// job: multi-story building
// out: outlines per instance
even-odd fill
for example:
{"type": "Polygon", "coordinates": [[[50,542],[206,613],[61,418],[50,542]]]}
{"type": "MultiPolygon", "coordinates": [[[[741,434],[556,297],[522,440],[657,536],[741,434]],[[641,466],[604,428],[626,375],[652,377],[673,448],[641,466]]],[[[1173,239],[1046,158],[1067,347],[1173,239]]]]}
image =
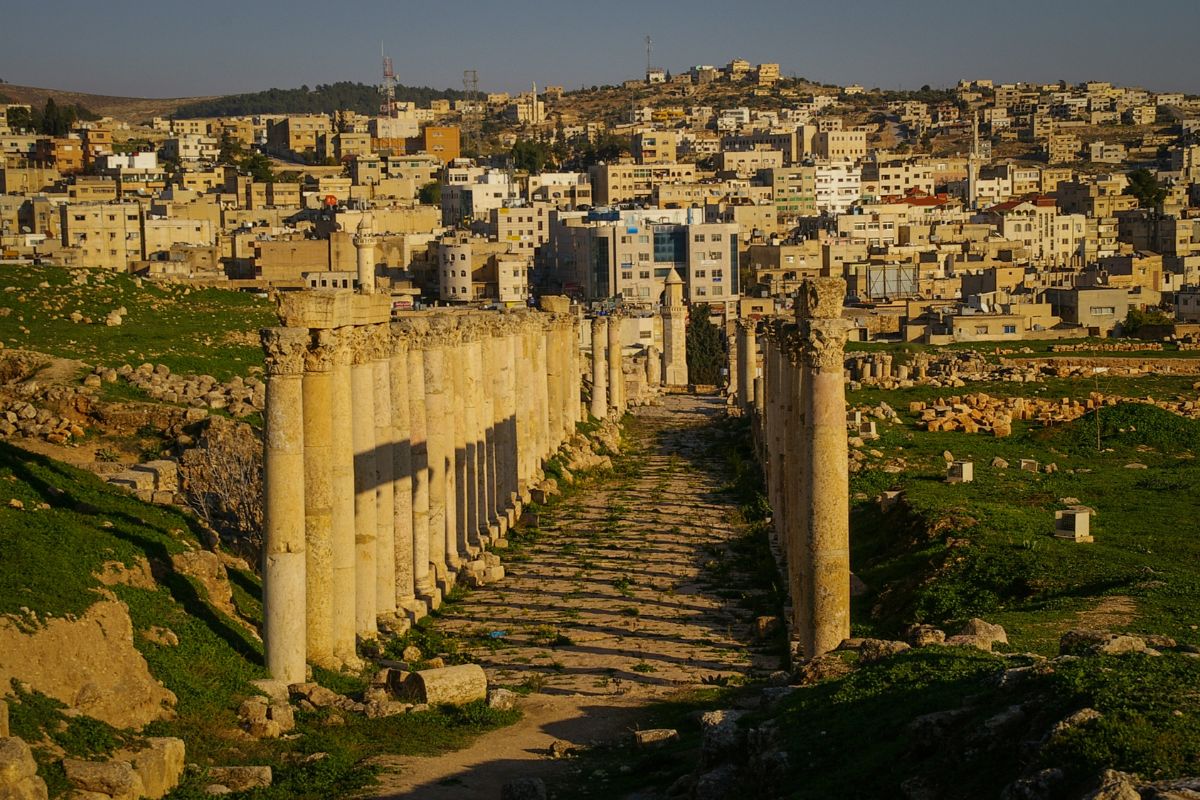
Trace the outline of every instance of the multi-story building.
{"type": "Polygon", "coordinates": [[[834,215],[846,213],[853,204],[861,198],[861,171],[859,167],[845,164],[818,165],[814,171],[814,182],[816,205],[819,213],[834,215]]]}
{"type": "Polygon", "coordinates": [[[74,250],[74,261],[78,266],[101,268],[126,272],[134,262],[143,259],[142,225],[144,216],[142,206],[136,202],[86,203],[65,203],[60,206],[60,230],[62,246],[74,250]]]}
{"type": "Polygon", "coordinates": [[[650,202],[655,186],[662,183],[687,183],[695,181],[696,171],[695,165],[674,163],[650,165],[622,164],[601,164],[590,167],[589,173],[596,203],[600,205],[613,205],[638,201],[650,202]]]}
{"type": "Polygon", "coordinates": [[[817,156],[824,160],[856,163],[865,158],[867,153],[867,135],[865,131],[859,130],[829,130],[816,133],[814,141],[814,149],[817,156]]]}
{"type": "Polygon", "coordinates": [[[816,178],[817,168],[809,166],[793,166],[765,170],[759,173],[756,181],[771,188],[776,211],[778,225],[785,228],[794,226],[800,218],[817,216],[818,212],[816,189],[816,178]]]}

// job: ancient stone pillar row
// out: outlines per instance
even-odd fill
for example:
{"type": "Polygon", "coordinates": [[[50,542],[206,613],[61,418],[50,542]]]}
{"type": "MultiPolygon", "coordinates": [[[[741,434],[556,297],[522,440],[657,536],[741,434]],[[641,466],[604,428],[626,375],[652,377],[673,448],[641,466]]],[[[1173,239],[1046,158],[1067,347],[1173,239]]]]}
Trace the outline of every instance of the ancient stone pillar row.
{"type": "Polygon", "coordinates": [[[393,617],[396,611],[395,445],[396,435],[394,425],[393,398],[391,375],[391,354],[392,346],[390,324],[371,325],[371,334],[375,427],[375,449],[377,477],[376,490],[376,613],[378,617],[393,617]]]}
{"type": "Polygon", "coordinates": [[[609,320],[605,317],[595,317],[592,321],[592,348],[591,359],[592,391],[590,407],[590,414],[597,419],[606,419],[609,413],[608,388],[608,371],[606,358],[609,320]]]}
{"type": "Polygon", "coordinates": [[[426,391],[428,363],[427,357],[430,344],[428,321],[421,318],[404,319],[400,324],[410,337],[407,360],[408,364],[409,437],[412,491],[412,560],[413,588],[417,599],[431,608],[436,608],[439,599],[433,575],[430,570],[430,496],[431,476],[428,426],[427,422],[428,402],[426,391]]]}
{"type": "Polygon", "coordinates": [[[303,682],[306,670],[306,584],[303,411],[302,375],[310,336],[306,329],[272,328],[262,332],[267,380],[264,422],[264,531],[262,572],[263,582],[264,645],[267,666],[271,676],[286,683],[303,682]]]}
{"type": "Polygon", "coordinates": [[[302,381],[303,409],[305,548],[306,560],[306,648],[308,660],[326,668],[341,666],[335,656],[334,639],[333,519],[333,458],[332,373],[336,348],[336,334],[331,330],[313,330],[305,358],[305,368],[302,381]]]}
{"type": "Polygon", "coordinates": [[[748,415],[752,412],[754,399],[753,394],[753,385],[757,370],[757,351],[756,322],[751,319],[738,323],[738,401],[744,415],[748,415]]]}
{"type": "Polygon", "coordinates": [[[453,535],[455,497],[451,487],[455,464],[453,409],[453,379],[447,369],[453,364],[447,353],[456,332],[456,322],[442,314],[431,319],[431,335],[424,359],[426,402],[426,422],[429,470],[428,554],[434,579],[439,582],[439,589],[445,587],[447,530],[453,535]]]}
{"type": "Polygon", "coordinates": [[[607,334],[608,338],[609,396],[609,405],[614,418],[619,420],[625,411],[625,384],[623,370],[623,362],[622,333],[623,321],[621,317],[613,315],[610,319],[607,334]]]}
{"type": "Polygon", "coordinates": [[[330,382],[331,390],[330,416],[331,420],[331,540],[333,583],[332,599],[334,655],[342,665],[354,667],[360,663],[356,653],[356,572],[355,465],[353,432],[352,371],[354,327],[342,327],[333,331],[333,363],[330,382]]]}
{"type": "Polygon", "coordinates": [[[377,634],[377,506],[377,490],[379,479],[376,456],[375,385],[375,332],[371,324],[353,327],[353,350],[351,371],[352,403],[352,429],[354,456],[355,579],[355,608],[356,632],[360,638],[371,638],[377,634]]]}
{"type": "Polygon", "coordinates": [[[846,282],[832,277],[804,280],[799,293],[798,320],[800,328],[801,386],[801,412],[804,422],[801,467],[804,477],[801,507],[803,539],[800,544],[805,574],[802,584],[806,616],[798,620],[800,645],[805,656],[811,658],[835,649],[850,633],[850,595],[848,454],[845,424],[844,346],[850,325],[840,317],[846,282]]]}
{"type": "Polygon", "coordinates": [[[414,568],[414,497],[413,428],[411,417],[409,352],[410,348],[409,332],[398,323],[393,322],[389,327],[390,350],[389,364],[393,441],[392,451],[393,539],[395,572],[393,593],[397,610],[405,612],[414,620],[424,615],[424,604],[417,601],[414,568]]]}

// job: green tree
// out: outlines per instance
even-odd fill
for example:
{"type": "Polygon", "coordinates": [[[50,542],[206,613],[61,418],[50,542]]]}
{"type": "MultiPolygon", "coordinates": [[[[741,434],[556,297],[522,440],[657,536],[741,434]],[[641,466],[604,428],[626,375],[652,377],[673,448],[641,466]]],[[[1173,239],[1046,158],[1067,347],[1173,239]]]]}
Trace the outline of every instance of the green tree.
{"type": "Polygon", "coordinates": [[[438,181],[432,181],[420,187],[419,194],[419,201],[421,204],[434,205],[440,205],[441,195],[441,183],[438,181]]]}
{"type": "Polygon", "coordinates": [[[551,156],[549,146],[542,142],[522,139],[517,141],[510,152],[515,169],[524,170],[531,174],[539,174],[550,161],[551,156]]]}
{"type": "Polygon", "coordinates": [[[12,106],[7,109],[6,115],[8,126],[15,131],[28,131],[36,129],[34,121],[33,115],[29,109],[21,106],[12,106]]]}
{"type": "Polygon", "coordinates": [[[237,165],[245,158],[245,151],[240,141],[234,137],[227,131],[222,133],[220,141],[220,147],[218,155],[218,162],[224,164],[237,165]]]}
{"type": "Polygon", "coordinates": [[[270,159],[261,153],[253,153],[242,160],[238,167],[250,176],[256,182],[270,183],[275,182],[275,178],[270,159]]]}
{"type": "Polygon", "coordinates": [[[1152,210],[1160,209],[1167,196],[1167,190],[1159,181],[1156,175],[1146,168],[1140,168],[1127,174],[1128,185],[1124,188],[1124,194],[1135,196],[1138,201],[1139,207],[1152,210]]]}
{"type": "Polygon", "coordinates": [[[689,379],[692,383],[715,385],[722,383],[722,371],[727,365],[727,358],[725,350],[725,338],[719,329],[712,323],[710,306],[704,302],[691,306],[686,333],[686,354],[689,373],[689,379]]]}

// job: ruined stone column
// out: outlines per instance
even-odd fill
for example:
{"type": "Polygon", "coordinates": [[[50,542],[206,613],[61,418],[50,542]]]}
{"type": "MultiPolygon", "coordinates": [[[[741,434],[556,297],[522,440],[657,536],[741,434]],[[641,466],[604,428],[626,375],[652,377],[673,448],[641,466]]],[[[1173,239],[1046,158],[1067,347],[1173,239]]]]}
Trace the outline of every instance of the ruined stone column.
{"type": "Polygon", "coordinates": [[[502,348],[498,325],[495,319],[489,317],[485,324],[485,333],[481,341],[481,378],[485,399],[484,406],[484,486],[485,515],[484,524],[488,533],[490,545],[508,529],[500,523],[502,513],[502,480],[498,472],[501,457],[498,450],[501,446],[500,432],[503,402],[500,383],[502,348]]]}
{"type": "Polygon", "coordinates": [[[537,411],[533,418],[536,441],[535,447],[534,470],[540,478],[542,464],[549,454],[550,430],[550,399],[549,392],[551,380],[547,370],[547,337],[550,320],[549,315],[540,312],[532,314],[534,323],[530,331],[531,359],[530,365],[537,397],[537,411]]]}
{"type": "Polygon", "coordinates": [[[592,321],[592,392],[590,410],[591,415],[598,419],[604,419],[608,417],[609,407],[607,383],[608,379],[606,357],[608,334],[608,319],[604,317],[595,317],[592,321]]]}
{"type": "Polygon", "coordinates": [[[332,598],[334,654],[343,665],[355,667],[360,663],[356,653],[356,547],[355,494],[352,383],[352,370],[354,327],[341,327],[334,331],[333,367],[331,373],[331,489],[333,592],[332,598]]]}
{"type": "Polygon", "coordinates": [[[686,337],[687,309],[683,301],[683,282],[676,270],[672,269],[665,282],[662,313],[664,350],[663,354],[664,370],[664,384],[673,387],[688,386],[689,378],[686,355],[686,337]]]}
{"type": "Polygon", "coordinates": [[[607,332],[608,337],[609,397],[610,408],[615,419],[620,420],[625,410],[625,390],[623,368],[622,328],[623,324],[622,318],[614,315],[610,320],[607,332]]]}
{"type": "Polygon", "coordinates": [[[753,404],[753,386],[757,368],[756,322],[752,320],[745,320],[738,323],[737,357],[738,361],[738,380],[737,384],[738,402],[744,415],[748,415],[752,412],[753,404]]]}
{"type": "Polygon", "coordinates": [[[470,509],[468,499],[470,484],[468,471],[469,407],[468,395],[472,392],[467,371],[466,343],[465,339],[469,332],[470,321],[466,318],[458,318],[454,341],[446,350],[446,367],[445,380],[449,396],[447,425],[453,432],[453,470],[448,472],[447,507],[448,524],[445,550],[447,567],[456,572],[461,566],[465,554],[470,509]]]}
{"type": "Polygon", "coordinates": [[[581,332],[580,317],[575,313],[571,313],[568,318],[564,344],[567,358],[567,401],[568,414],[566,422],[566,433],[567,439],[575,433],[577,424],[582,418],[581,408],[582,404],[582,385],[581,332]]]}
{"type": "Polygon", "coordinates": [[[309,338],[307,329],[272,328],[262,331],[267,379],[264,421],[264,475],[263,610],[264,626],[263,635],[266,663],[272,677],[286,683],[303,682],[306,670],[306,581],[302,375],[309,338]]]}
{"type": "Polygon", "coordinates": [[[395,575],[394,594],[397,610],[405,612],[412,622],[425,615],[424,604],[416,599],[414,568],[414,492],[412,443],[413,435],[411,415],[408,332],[397,322],[389,326],[390,345],[389,368],[393,435],[393,526],[395,575]]]}
{"type": "Polygon", "coordinates": [[[502,403],[501,414],[503,422],[500,429],[501,439],[498,455],[498,474],[501,478],[501,511],[508,518],[520,489],[519,482],[517,388],[519,377],[517,366],[517,343],[516,328],[518,323],[512,317],[506,317],[503,322],[504,326],[500,336],[501,353],[500,362],[500,382],[502,403]]]}
{"type": "Polygon", "coordinates": [[[392,343],[389,323],[372,326],[372,357],[375,427],[375,448],[377,477],[376,490],[376,613],[378,617],[390,617],[396,614],[395,489],[395,434],[392,403],[392,384],[390,372],[392,343]]]}
{"type": "Polygon", "coordinates": [[[465,555],[475,556],[483,545],[482,534],[486,530],[485,511],[486,505],[485,494],[486,470],[482,440],[485,388],[481,379],[481,342],[484,332],[481,319],[472,318],[464,333],[463,356],[464,390],[464,420],[466,424],[466,505],[465,537],[460,541],[460,551],[465,555]]]}
{"type": "Polygon", "coordinates": [[[377,593],[377,490],[379,478],[376,460],[374,383],[374,331],[371,325],[353,327],[353,353],[351,373],[352,391],[352,429],[354,453],[355,561],[356,566],[355,615],[357,632],[360,637],[371,638],[377,634],[377,593]]]}
{"type": "Polygon", "coordinates": [[[804,420],[802,466],[805,477],[801,508],[803,528],[802,556],[806,563],[802,606],[807,605],[807,618],[798,620],[801,647],[805,656],[811,658],[835,649],[850,633],[850,591],[848,461],[843,363],[844,346],[850,325],[840,317],[846,286],[842,279],[820,278],[803,281],[799,294],[798,315],[801,340],[801,407],[804,420]]]}
{"type": "Polygon", "coordinates": [[[427,446],[429,472],[428,555],[434,580],[439,582],[440,589],[445,577],[447,521],[454,518],[447,516],[447,505],[454,502],[453,494],[447,496],[448,475],[454,469],[453,422],[447,419],[449,402],[445,370],[446,365],[445,348],[449,331],[443,324],[443,319],[435,317],[431,320],[432,332],[424,357],[427,446]]]}
{"type": "Polygon", "coordinates": [[[430,567],[430,467],[427,416],[428,401],[426,393],[427,353],[430,346],[428,322],[422,318],[407,318],[400,323],[412,338],[408,352],[408,387],[410,434],[410,452],[412,483],[412,562],[414,591],[418,600],[432,610],[440,606],[440,597],[430,567]]]}
{"type": "Polygon", "coordinates": [[[308,660],[327,669],[341,666],[335,656],[334,637],[333,518],[333,460],[332,373],[336,348],[336,333],[326,329],[313,331],[306,358],[303,382],[304,498],[306,571],[306,647],[308,660]]]}

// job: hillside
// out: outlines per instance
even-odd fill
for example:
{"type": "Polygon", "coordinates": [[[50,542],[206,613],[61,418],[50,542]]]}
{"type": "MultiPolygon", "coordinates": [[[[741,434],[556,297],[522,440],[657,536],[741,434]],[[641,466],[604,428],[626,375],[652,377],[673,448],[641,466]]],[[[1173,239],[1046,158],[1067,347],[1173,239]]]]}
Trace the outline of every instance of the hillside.
{"type": "MultiPolygon", "coordinates": [[[[178,108],[174,115],[181,118],[289,113],[294,114],[327,113],[348,109],[364,115],[377,115],[381,100],[377,87],[360,83],[343,81],[330,84],[321,84],[311,89],[306,86],[294,89],[271,89],[259,92],[226,96],[188,103],[178,108]]],[[[434,99],[459,99],[462,95],[461,91],[396,85],[396,99],[426,106],[434,99]]]]}
{"type": "Polygon", "coordinates": [[[214,99],[213,97],[167,98],[138,98],[93,94],[64,90],[24,86],[6,83],[0,85],[0,94],[9,97],[11,102],[40,107],[52,96],[59,105],[79,105],[96,114],[138,123],[149,122],[154,116],[171,116],[182,105],[214,99]]]}

